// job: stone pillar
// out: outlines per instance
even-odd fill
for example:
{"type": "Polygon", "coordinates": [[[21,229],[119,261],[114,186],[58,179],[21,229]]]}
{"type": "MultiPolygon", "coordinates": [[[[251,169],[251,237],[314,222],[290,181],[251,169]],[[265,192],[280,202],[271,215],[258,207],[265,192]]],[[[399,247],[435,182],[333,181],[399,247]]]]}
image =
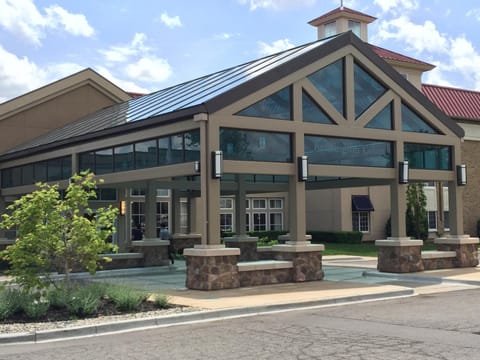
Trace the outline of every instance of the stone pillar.
{"type": "Polygon", "coordinates": [[[238,236],[243,237],[247,237],[246,224],[246,198],[245,179],[245,175],[239,174],[237,177],[237,189],[235,205],[235,224],[236,226],[235,231],[238,236]]]}
{"type": "Polygon", "coordinates": [[[454,267],[475,267],[479,264],[478,255],[478,250],[479,238],[475,237],[471,237],[468,235],[448,235],[441,238],[435,239],[436,249],[440,251],[456,251],[456,257],[454,261],[454,267]]]}
{"type": "Polygon", "coordinates": [[[144,237],[150,239],[154,238],[158,238],[157,233],[156,199],[156,184],[152,181],[148,181],[145,190],[145,200],[144,204],[145,218],[145,222],[144,237]]]}
{"type": "Polygon", "coordinates": [[[413,240],[409,238],[389,238],[385,240],[376,240],[375,243],[378,249],[378,262],[377,269],[382,272],[403,273],[407,273],[423,271],[424,267],[421,255],[421,249],[423,245],[423,240],[413,240]]]}
{"type": "Polygon", "coordinates": [[[254,261],[258,260],[257,249],[258,237],[250,237],[245,234],[243,235],[239,235],[231,237],[227,237],[223,239],[224,243],[227,248],[240,248],[240,254],[239,261],[254,261]]]}
{"type": "Polygon", "coordinates": [[[322,280],[324,277],[324,273],[322,267],[322,255],[325,248],[323,244],[311,244],[303,242],[297,242],[294,244],[287,244],[275,245],[271,248],[274,253],[275,260],[285,260],[293,262],[293,282],[299,282],[322,280]]]}
{"type": "Polygon", "coordinates": [[[186,261],[186,287],[190,289],[199,290],[216,290],[237,288],[240,287],[240,283],[237,265],[240,253],[240,249],[234,248],[224,248],[221,244],[216,248],[211,245],[207,248],[195,247],[196,248],[185,249],[184,253],[186,261]]]}

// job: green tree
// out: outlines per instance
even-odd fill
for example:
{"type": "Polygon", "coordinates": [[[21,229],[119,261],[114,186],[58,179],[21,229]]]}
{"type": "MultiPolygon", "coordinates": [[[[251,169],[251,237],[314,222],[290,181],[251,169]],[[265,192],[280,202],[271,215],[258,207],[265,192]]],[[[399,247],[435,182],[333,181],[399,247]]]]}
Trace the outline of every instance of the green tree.
{"type": "Polygon", "coordinates": [[[406,215],[407,235],[414,237],[417,239],[427,239],[428,235],[427,210],[426,209],[427,202],[422,183],[410,183],[407,188],[407,208],[406,215]]]}
{"type": "Polygon", "coordinates": [[[9,275],[13,276],[13,281],[22,286],[26,290],[42,290],[53,284],[51,273],[57,269],[64,272],[64,285],[66,289],[71,289],[71,282],[70,275],[73,268],[80,267],[85,269],[93,275],[99,267],[101,260],[112,260],[108,258],[99,259],[99,254],[111,251],[117,248],[106,240],[116,231],[113,225],[117,215],[118,209],[112,207],[96,209],[95,213],[88,206],[88,200],[96,197],[97,184],[93,174],[84,173],[73,176],[62,198],[58,185],[37,184],[37,190],[20,198],[7,208],[9,213],[2,215],[1,229],[17,229],[17,241],[5,250],[1,252],[1,256],[10,264],[9,275]]]}

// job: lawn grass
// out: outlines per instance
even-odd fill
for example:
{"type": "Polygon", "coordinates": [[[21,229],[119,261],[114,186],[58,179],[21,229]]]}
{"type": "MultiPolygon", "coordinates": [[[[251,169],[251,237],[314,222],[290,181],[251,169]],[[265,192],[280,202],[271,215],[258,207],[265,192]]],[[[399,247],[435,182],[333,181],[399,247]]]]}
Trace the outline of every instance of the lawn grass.
{"type": "MultiPolygon", "coordinates": [[[[342,255],[365,256],[370,256],[377,257],[377,249],[373,242],[365,242],[367,243],[357,244],[331,243],[324,243],[325,247],[325,251],[323,253],[324,256],[333,255],[342,255]]],[[[422,248],[422,250],[434,250],[435,248],[434,243],[426,243],[422,248]]]]}

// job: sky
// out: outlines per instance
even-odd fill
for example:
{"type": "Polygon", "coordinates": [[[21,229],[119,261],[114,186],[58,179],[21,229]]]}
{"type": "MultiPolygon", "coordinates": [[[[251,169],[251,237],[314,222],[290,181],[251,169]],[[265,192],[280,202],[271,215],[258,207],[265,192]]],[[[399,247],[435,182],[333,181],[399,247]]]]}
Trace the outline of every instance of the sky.
{"type": "MultiPolygon", "coordinates": [[[[82,0],[0,0],[0,103],[21,95],[86,68],[91,68],[127,92],[149,93],[270,54],[316,40],[316,29],[307,23],[329,11],[339,7],[341,0],[82,0]]],[[[344,6],[378,18],[369,25],[369,42],[435,65],[437,67],[423,76],[424,83],[463,88],[480,91],[480,1],[473,0],[343,0],[344,6]]]]}

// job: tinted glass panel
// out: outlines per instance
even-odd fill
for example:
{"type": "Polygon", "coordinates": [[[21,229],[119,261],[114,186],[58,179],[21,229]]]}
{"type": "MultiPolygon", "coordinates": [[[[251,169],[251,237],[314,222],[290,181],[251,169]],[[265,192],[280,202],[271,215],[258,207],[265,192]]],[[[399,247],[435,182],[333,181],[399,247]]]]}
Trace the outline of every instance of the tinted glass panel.
{"type": "Polygon", "coordinates": [[[13,182],[12,180],[12,176],[13,174],[12,169],[3,169],[2,172],[2,187],[11,187],[13,182]]]}
{"type": "Polygon", "coordinates": [[[199,130],[196,130],[185,133],[184,135],[185,157],[185,161],[195,161],[200,159],[200,132],[199,130]]]}
{"type": "Polygon", "coordinates": [[[79,165],[80,171],[85,171],[90,170],[91,172],[95,172],[95,153],[93,152],[86,152],[88,153],[83,153],[79,155],[79,165]]]}
{"type": "Polygon", "coordinates": [[[308,122],[312,122],[326,124],[332,124],[333,122],[329,117],[311,97],[303,91],[302,98],[303,121],[308,122]]]}
{"type": "Polygon", "coordinates": [[[238,115],[256,117],[277,119],[286,120],[291,120],[291,94],[290,87],[287,87],[268,97],[263,99],[256,103],[241,111],[236,114],[238,115]]]}
{"type": "Polygon", "coordinates": [[[374,117],[371,121],[367,123],[366,128],[373,128],[380,129],[391,130],[393,129],[392,122],[392,106],[393,105],[389,104],[374,117]]]}
{"type": "Polygon", "coordinates": [[[402,131],[415,132],[434,134],[440,133],[437,131],[423,120],[423,119],[404,104],[402,104],[402,131]]]}
{"type": "Polygon", "coordinates": [[[22,171],[22,184],[25,185],[33,184],[35,183],[34,178],[34,168],[32,164],[28,164],[21,167],[22,171]]]}
{"type": "Polygon", "coordinates": [[[344,61],[341,59],[329,65],[310,75],[308,78],[318,90],[320,92],[331,102],[338,112],[344,115],[344,61]]]}
{"type": "Polygon", "coordinates": [[[222,128],[220,131],[220,146],[223,153],[224,159],[231,160],[271,161],[274,162],[292,162],[291,149],[291,139],[290,134],[281,133],[259,132],[222,128]]]}
{"type": "Polygon", "coordinates": [[[16,167],[12,169],[12,186],[18,186],[22,185],[22,174],[21,167],[16,167]]]}
{"type": "Polygon", "coordinates": [[[380,167],[392,167],[393,161],[392,143],[384,141],[367,140],[314,136],[305,136],[305,153],[308,157],[309,163],[318,164],[344,165],[357,166],[380,167]]]}
{"type": "Polygon", "coordinates": [[[158,163],[157,158],[157,140],[150,140],[145,142],[135,143],[135,168],[139,169],[157,166],[158,163]]]}
{"type": "Polygon", "coordinates": [[[361,67],[355,63],[354,66],[354,83],[355,105],[355,114],[356,118],[359,116],[382,95],[387,89],[375,79],[361,67]]]}
{"type": "Polygon", "coordinates": [[[170,152],[170,137],[163,137],[159,139],[158,138],[158,143],[159,161],[159,165],[165,165],[171,163],[169,162],[170,152]]]}
{"type": "Polygon", "coordinates": [[[61,180],[62,178],[62,160],[60,159],[50,159],[52,160],[48,160],[47,167],[47,171],[48,181],[54,181],[61,180]]]}
{"type": "Polygon", "coordinates": [[[113,149],[107,149],[103,150],[100,150],[95,152],[95,163],[96,167],[95,172],[97,174],[113,173],[113,149]]]}
{"type": "Polygon", "coordinates": [[[135,169],[134,168],[133,145],[123,145],[125,146],[114,147],[114,166],[115,172],[131,170],[135,169]]]}
{"type": "Polygon", "coordinates": [[[62,159],[62,179],[69,179],[72,174],[72,172],[71,157],[69,156],[62,159]]]}
{"type": "Polygon", "coordinates": [[[181,134],[177,134],[179,135],[175,135],[171,136],[171,148],[169,160],[169,163],[179,163],[184,161],[183,158],[183,135],[181,134]]]}
{"type": "Polygon", "coordinates": [[[34,172],[35,182],[46,182],[47,180],[47,162],[44,161],[44,162],[35,163],[34,166],[34,172]]]}
{"type": "Polygon", "coordinates": [[[404,143],[404,158],[409,161],[409,167],[413,169],[449,170],[451,170],[451,147],[438,145],[425,144],[404,143]]]}

